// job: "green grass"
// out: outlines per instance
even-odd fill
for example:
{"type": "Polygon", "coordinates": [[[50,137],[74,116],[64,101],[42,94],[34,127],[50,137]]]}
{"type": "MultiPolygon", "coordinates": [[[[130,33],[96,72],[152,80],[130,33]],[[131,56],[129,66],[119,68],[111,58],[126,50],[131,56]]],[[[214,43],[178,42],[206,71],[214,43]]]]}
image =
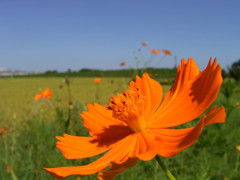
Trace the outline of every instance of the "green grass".
{"type": "MultiPolygon", "coordinates": [[[[0,129],[5,126],[8,132],[4,135],[0,135],[0,179],[16,179],[23,180],[36,179],[43,180],[54,179],[51,175],[44,171],[42,167],[77,166],[90,163],[100,156],[78,160],[69,160],[65,159],[55,145],[56,140],[54,136],[61,136],[66,133],[65,124],[68,114],[68,98],[67,87],[64,82],[64,78],[40,78],[8,78],[0,79],[0,84],[1,88],[0,93],[0,129]],[[49,100],[35,102],[33,96],[46,88],[51,88],[54,96],[49,100]],[[64,87],[59,88],[60,84],[64,87]]],[[[172,158],[162,158],[162,159],[178,180],[217,180],[226,178],[236,180],[240,179],[240,151],[237,151],[236,145],[240,145],[240,113],[239,108],[232,111],[225,124],[216,124],[205,127],[200,138],[196,143],[172,158]]],[[[97,87],[92,78],[82,78],[74,77],[70,79],[73,104],[72,115],[72,119],[69,129],[69,134],[76,135],[87,136],[88,132],[83,126],[80,113],[87,110],[85,105],[95,102],[102,104],[109,103],[109,98],[111,94],[115,95],[119,91],[127,89],[130,78],[102,78],[102,82],[97,87]],[[96,92],[98,92],[98,97],[96,100],[96,92]]],[[[137,179],[141,180],[150,179],[166,179],[162,171],[159,167],[155,160],[145,162],[140,160],[137,165],[124,171],[122,174],[118,175],[116,179],[137,179]]],[[[235,93],[230,102],[234,103],[240,100],[240,93],[235,93]]],[[[220,93],[214,104],[220,106],[223,100],[223,96],[220,93]]],[[[84,180],[96,179],[96,174],[87,176],[79,176],[84,180]]],[[[163,89],[165,93],[170,89],[170,85],[163,85],[163,89]]],[[[71,176],[65,179],[76,179],[77,176],[71,176]]],[[[156,79],[161,82],[165,79],[156,79]]]]}

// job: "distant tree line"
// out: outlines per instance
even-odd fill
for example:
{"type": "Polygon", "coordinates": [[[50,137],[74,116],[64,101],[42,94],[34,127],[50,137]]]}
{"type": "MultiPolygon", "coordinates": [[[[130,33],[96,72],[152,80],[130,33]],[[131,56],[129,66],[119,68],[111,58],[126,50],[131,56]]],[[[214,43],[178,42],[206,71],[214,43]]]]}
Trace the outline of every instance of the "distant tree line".
{"type": "MultiPolygon", "coordinates": [[[[128,77],[132,78],[134,76],[135,78],[135,69],[131,69],[111,70],[105,70],[89,69],[85,68],[77,71],[72,71],[74,70],[69,69],[65,72],[59,72],[56,70],[49,70],[44,73],[39,74],[35,74],[27,75],[25,77],[128,77]]],[[[153,68],[148,68],[143,70],[152,76],[154,78],[174,78],[176,75],[176,69],[163,68],[159,69],[153,68]]],[[[23,77],[24,77],[24,76],[20,76],[23,77]]]]}
{"type": "Polygon", "coordinates": [[[223,78],[230,77],[238,81],[240,81],[240,59],[235,62],[233,62],[233,63],[229,68],[228,66],[227,71],[223,69],[222,72],[222,74],[223,78]]]}

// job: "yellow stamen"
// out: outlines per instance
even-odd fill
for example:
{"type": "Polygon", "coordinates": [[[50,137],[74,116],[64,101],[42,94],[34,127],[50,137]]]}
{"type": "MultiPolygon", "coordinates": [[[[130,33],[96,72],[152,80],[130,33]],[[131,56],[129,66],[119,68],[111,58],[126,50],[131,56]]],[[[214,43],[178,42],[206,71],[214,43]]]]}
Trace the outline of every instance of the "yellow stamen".
{"type": "Polygon", "coordinates": [[[139,132],[145,129],[146,128],[146,124],[145,120],[143,116],[144,108],[144,97],[137,87],[136,85],[137,84],[132,81],[129,88],[125,93],[123,90],[122,94],[120,94],[115,97],[112,96],[111,100],[110,98],[111,103],[106,107],[110,110],[112,110],[113,117],[124,122],[135,132],[139,132]]]}

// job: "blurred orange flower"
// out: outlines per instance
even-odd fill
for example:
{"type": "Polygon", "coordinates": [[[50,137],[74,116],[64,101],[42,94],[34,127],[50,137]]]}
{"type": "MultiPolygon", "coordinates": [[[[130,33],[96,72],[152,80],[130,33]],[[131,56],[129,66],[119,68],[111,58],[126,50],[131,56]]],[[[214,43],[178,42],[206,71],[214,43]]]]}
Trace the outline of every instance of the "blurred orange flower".
{"type": "Polygon", "coordinates": [[[51,89],[48,88],[38,94],[35,95],[34,99],[37,100],[41,99],[42,98],[48,98],[48,99],[52,97],[52,94],[51,89]]]}
{"type": "Polygon", "coordinates": [[[63,178],[75,174],[85,175],[99,172],[98,179],[105,180],[113,179],[118,173],[122,172],[127,168],[135,165],[139,159],[145,161],[153,159],[157,154],[166,157],[171,157],[176,155],[194,143],[199,137],[204,126],[216,123],[224,123],[226,115],[224,107],[218,107],[214,106],[207,114],[203,116],[197,125],[193,127],[183,129],[179,129],[172,128],[193,120],[202,114],[213,102],[217,96],[222,82],[221,69],[220,65],[217,65],[216,60],[212,63],[211,59],[206,69],[200,73],[198,68],[191,57],[188,61],[182,60],[182,64],[178,66],[176,78],[172,87],[165,96],[162,102],[163,93],[161,85],[156,81],[150,78],[146,72],[142,77],[136,76],[136,82],[131,81],[128,90],[110,99],[110,104],[104,107],[96,103],[93,105],[88,105],[88,112],[83,112],[81,115],[84,125],[89,131],[90,137],[75,136],[64,134],[64,137],[57,137],[58,141],[56,145],[67,159],[75,159],[86,158],[100,154],[107,151],[101,158],[90,164],[81,166],[77,166],[53,168],[44,168],[56,178],[63,178]],[[106,170],[102,169],[111,166],[106,170]]]}
{"type": "Polygon", "coordinates": [[[47,89],[49,88],[46,89],[40,93],[43,99],[44,98],[51,98],[52,96],[52,94],[51,89],[47,89]]]}
{"type": "Polygon", "coordinates": [[[170,51],[166,50],[163,49],[162,52],[167,55],[172,55],[172,53],[170,51]]]}
{"type": "Polygon", "coordinates": [[[143,46],[147,46],[149,44],[146,42],[142,42],[141,43],[143,46]]]}
{"type": "Polygon", "coordinates": [[[157,55],[161,52],[159,50],[151,49],[149,49],[149,51],[156,55],[157,55]]]}
{"type": "Polygon", "coordinates": [[[41,95],[40,94],[36,94],[34,97],[35,100],[37,100],[41,98],[41,95]]]}
{"type": "Polygon", "coordinates": [[[98,84],[99,83],[101,82],[101,78],[96,78],[95,77],[94,82],[98,84]]]}
{"type": "Polygon", "coordinates": [[[123,62],[119,64],[121,65],[119,66],[124,66],[128,63],[125,62],[123,62]]]}
{"type": "Polygon", "coordinates": [[[7,129],[4,128],[0,129],[0,134],[6,134],[6,130],[7,129]]]}
{"type": "Polygon", "coordinates": [[[240,145],[235,147],[238,148],[236,149],[240,151],[240,145]]]}

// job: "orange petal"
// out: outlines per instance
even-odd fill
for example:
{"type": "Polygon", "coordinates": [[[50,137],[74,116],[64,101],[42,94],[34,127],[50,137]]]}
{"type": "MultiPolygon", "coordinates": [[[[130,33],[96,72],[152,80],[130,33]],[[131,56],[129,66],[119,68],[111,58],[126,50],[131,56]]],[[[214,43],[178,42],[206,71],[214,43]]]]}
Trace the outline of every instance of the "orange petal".
{"type": "Polygon", "coordinates": [[[100,179],[105,179],[109,180],[112,179],[118,174],[124,171],[126,168],[134,166],[137,162],[138,160],[136,157],[139,151],[138,147],[139,147],[137,143],[138,143],[138,140],[139,134],[135,134],[137,133],[131,135],[131,142],[128,148],[129,148],[129,150],[126,156],[125,156],[121,159],[119,161],[111,162],[110,169],[108,170],[103,170],[100,172],[99,173],[97,177],[100,179]]]}
{"type": "Polygon", "coordinates": [[[183,85],[189,81],[194,80],[199,73],[199,70],[196,64],[192,58],[189,58],[188,63],[183,59],[182,60],[182,64],[181,66],[179,65],[174,83],[170,90],[166,94],[162,103],[158,110],[159,111],[160,111],[167,108],[167,105],[170,105],[170,102],[174,100],[178,93],[181,88],[182,90],[183,85]]]}
{"type": "Polygon", "coordinates": [[[150,129],[151,133],[153,133],[153,135],[155,135],[157,141],[159,141],[158,152],[159,155],[166,157],[170,157],[174,156],[180,152],[184,150],[195,142],[199,137],[202,131],[203,126],[215,123],[222,123],[224,122],[226,117],[225,110],[223,107],[218,107],[220,108],[213,107],[209,112],[208,114],[203,116],[201,120],[198,124],[197,126],[191,128],[181,129],[167,129],[169,128],[163,129],[150,129]]]}
{"type": "Polygon", "coordinates": [[[225,108],[222,106],[218,108],[215,106],[208,112],[207,116],[205,115],[203,115],[204,123],[205,126],[208,125],[215,123],[224,123],[226,118],[225,108]]]}
{"type": "Polygon", "coordinates": [[[135,165],[138,161],[138,159],[136,158],[129,158],[127,161],[119,163],[112,162],[109,170],[104,170],[100,171],[98,175],[97,176],[99,180],[111,180],[115,178],[118,174],[122,172],[126,169],[135,165]]]}
{"type": "Polygon", "coordinates": [[[112,125],[124,125],[122,121],[117,120],[112,117],[112,112],[105,107],[100,105],[96,103],[94,103],[94,105],[89,104],[87,105],[88,109],[89,112],[84,112],[80,115],[83,119],[84,126],[88,129],[91,136],[94,136],[94,134],[97,134],[102,132],[103,128],[106,128],[112,125]]]}
{"type": "Polygon", "coordinates": [[[78,175],[76,174],[82,175],[86,175],[95,173],[105,168],[110,165],[110,162],[118,162],[122,160],[123,159],[127,159],[133,155],[128,152],[132,152],[135,144],[132,142],[135,142],[136,136],[137,135],[133,134],[123,139],[117,143],[115,147],[108,151],[106,154],[96,161],[90,164],[81,166],[60,167],[58,168],[45,168],[48,172],[52,174],[55,178],[62,178],[66,177],[70,175],[78,175]]]}
{"type": "Polygon", "coordinates": [[[43,98],[51,98],[52,96],[52,94],[51,89],[47,88],[48,89],[45,89],[42,93],[43,98]]]}
{"type": "Polygon", "coordinates": [[[185,123],[194,119],[203,113],[211,104],[215,100],[217,96],[222,82],[221,69],[220,65],[216,65],[216,59],[212,65],[211,60],[206,69],[201,73],[193,80],[187,76],[180,76],[181,81],[177,86],[176,91],[166,105],[163,101],[164,107],[162,104],[153,117],[150,121],[151,121],[150,127],[160,128],[161,127],[171,127],[179,125],[185,123]]]}
{"type": "Polygon", "coordinates": [[[160,104],[162,99],[163,93],[161,85],[156,81],[150,78],[148,74],[146,73],[145,72],[141,78],[137,76],[136,77],[136,84],[138,85],[141,92],[145,97],[145,112],[144,112],[146,120],[147,119],[149,119],[149,115],[151,115],[151,113],[155,112],[158,107],[160,104]]]}
{"type": "Polygon", "coordinates": [[[152,159],[156,156],[157,152],[157,146],[160,145],[156,143],[159,143],[155,141],[155,137],[147,130],[146,130],[139,133],[138,134],[138,140],[136,144],[136,150],[138,147],[138,153],[137,157],[142,160],[147,161],[151,160],[152,159]]]}
{"type": "Polygon", "coordinates": [[[77,159],[91,157],[102,153],[108,150],[111,147],[105,146],[97,146],[99,145],[95,142],[92,142],[96,139],[95,138],[89,137],[71,136],[71,135],[64,134],[64,137],[58,137],[56,138],[60,141],[56,143],[56,146],[60,149],[63,154],[65,158],[70,159],[77,159]]]}
{"type": "Polygon", "coordinates": [[[167,55],[172,55],[172,53],[170,51],[166,50],[163,49],[162,52],[167,55]]]}

